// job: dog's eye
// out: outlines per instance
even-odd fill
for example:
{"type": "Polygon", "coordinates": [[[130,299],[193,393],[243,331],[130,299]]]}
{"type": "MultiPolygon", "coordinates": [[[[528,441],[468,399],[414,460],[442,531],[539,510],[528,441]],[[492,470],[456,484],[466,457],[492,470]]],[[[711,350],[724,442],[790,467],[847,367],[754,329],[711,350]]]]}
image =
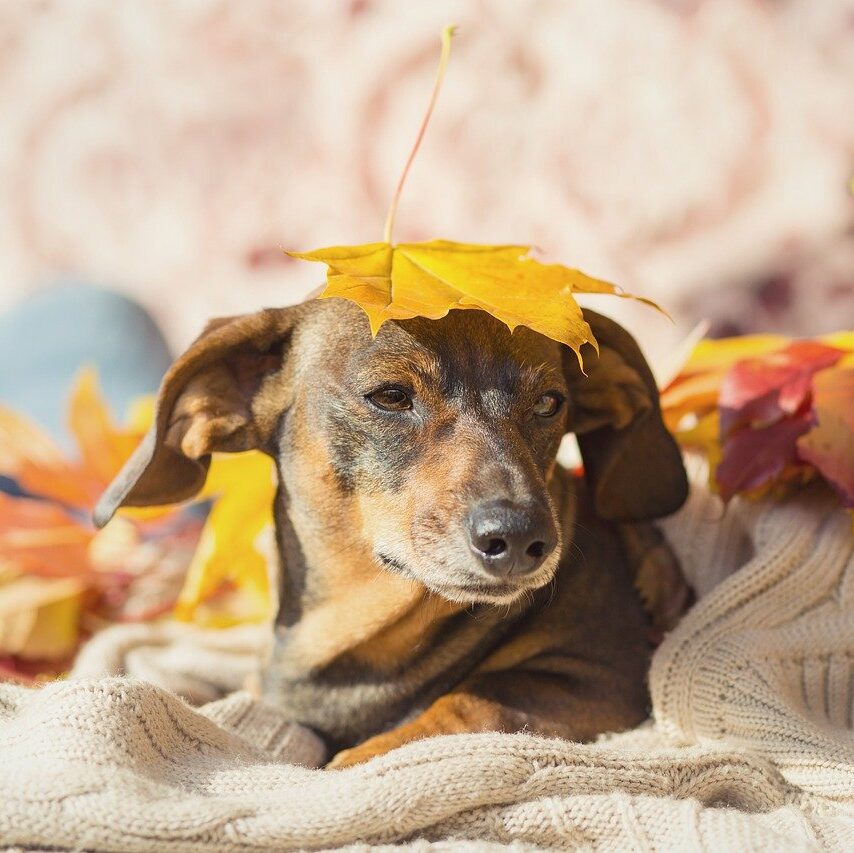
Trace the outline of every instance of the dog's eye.
{"type": "Polygon", "coordinates": [[[553,393],[548,393],[541,396],[534,406],[532,410],[535,415],[542,418],[549,418],[553,416],[557,413],[561,406],[563,399],[560,395],[553,393]]]}
{"type": "Polygon", "coordinates": [[[369,401],[379,408],[388,411],[402,411],[412,409],[412,401],[410,397],[406,392],[399,388],[392,387],[378,390],[366,396],[369,401]]]}

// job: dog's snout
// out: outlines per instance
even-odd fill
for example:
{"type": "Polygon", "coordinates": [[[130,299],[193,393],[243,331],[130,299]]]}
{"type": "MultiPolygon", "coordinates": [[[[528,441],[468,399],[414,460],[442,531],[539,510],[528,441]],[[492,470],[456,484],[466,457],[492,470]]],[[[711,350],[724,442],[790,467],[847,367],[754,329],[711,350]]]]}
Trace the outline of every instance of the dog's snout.
{"type": "Polygon", "coordinates": [[[467,527],[471,548],[488,572],[497,576],[519,576],[530,573],[537,569],[555,548],[557,537],[552,517],[546,510],[538,507],[514,503],[508,500],[496,500],[477,505],[469,512],[467,527]]]}

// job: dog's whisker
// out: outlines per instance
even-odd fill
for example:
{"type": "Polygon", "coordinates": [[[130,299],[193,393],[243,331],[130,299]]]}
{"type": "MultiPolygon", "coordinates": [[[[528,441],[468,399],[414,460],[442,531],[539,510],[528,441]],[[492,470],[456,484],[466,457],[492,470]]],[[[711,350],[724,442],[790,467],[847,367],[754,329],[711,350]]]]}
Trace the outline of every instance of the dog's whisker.
{"type": "Polygon", "coordinates": [[[553,603],[556,592],[557,586],[557,579],[556,575],[552,577],[549,583],[549,595],[548,600],[545,606],[550,607],[553,603]]]}

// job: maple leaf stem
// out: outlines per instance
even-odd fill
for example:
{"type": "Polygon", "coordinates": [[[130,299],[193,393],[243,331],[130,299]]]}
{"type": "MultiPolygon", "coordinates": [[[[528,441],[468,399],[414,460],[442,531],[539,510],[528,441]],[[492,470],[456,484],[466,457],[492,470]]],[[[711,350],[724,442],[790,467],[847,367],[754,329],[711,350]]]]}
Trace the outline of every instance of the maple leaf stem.
{"type": "Polygon", "coordinates": [[[441,52],[435,80],[430,100],[420,126],[415,142],[403,169],[390,205],[385,223],[383,241],[390,244],[396,214],[402,190],[415,157],[419,149],[435,107],[448,64],[451,46],[451,40],[456,30],[456,26],[450,25],[443,29],[441,37],[441,52]]]}

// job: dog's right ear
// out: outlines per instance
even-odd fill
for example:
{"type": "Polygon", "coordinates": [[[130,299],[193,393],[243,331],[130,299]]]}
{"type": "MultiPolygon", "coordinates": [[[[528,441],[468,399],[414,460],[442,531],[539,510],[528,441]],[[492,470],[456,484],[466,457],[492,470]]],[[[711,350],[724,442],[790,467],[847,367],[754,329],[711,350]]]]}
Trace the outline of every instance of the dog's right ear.
{"type": "Polygon", "coordinates": [[[294,328],[309,309],[310,302],[288,308],[268,309],[254,314],[213,320],[169,370],[161,383],[152,428],[99,500],[92,517],[99,528],[106,524],[120,506],[144,506],[174,503],[192,498],[204,485],[212,452],[236,452],[253,449],[271,452],[278,418],[285,403],[280,373],[287,365],[286,355],[294,328]]]}
{"type": "Polygon", "coordinates": [[[586,309],[583,313],[599,343],[598,355],[588,345],[585,360],[586,376],[581,371],[575,353],[564,348],[564,371],[570,388],[571,410],[569,428],[576,433],[588,483],[597,513],[602,519],[618,522],[648,521],[668,515],[678,509],[687,497],[688,483],[680,449],[663,423],[655,379],[640,349],[630,334],[613,320],[586,309]]]}

